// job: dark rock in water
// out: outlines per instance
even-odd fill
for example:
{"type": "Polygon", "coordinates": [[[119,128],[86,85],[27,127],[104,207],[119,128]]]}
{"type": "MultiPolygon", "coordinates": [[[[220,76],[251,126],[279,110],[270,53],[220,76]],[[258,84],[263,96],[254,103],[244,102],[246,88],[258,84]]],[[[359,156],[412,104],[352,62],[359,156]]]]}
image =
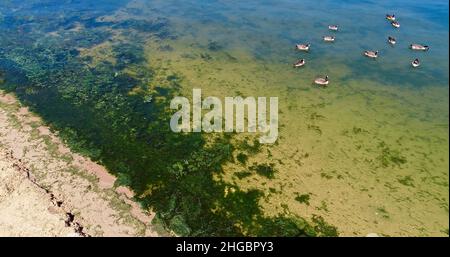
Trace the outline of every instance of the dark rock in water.
{"type": "Polygon", "coordinates": [[[86,20],[83,20],[83,25],[84,23],[85,28],[92,28],[105,27],[114,25],[114,22],[107,22],[97,21],[97,17],[93,17],[86,20]]]}
{"type": "Polygon", "coordinates": [[[4,72],[0,70],[0,84],[3,84],[5,81],[5,73],[4,72]]]}
{"type": "Polygon", "coordinates": [[[208,49],[212,51],[219,51],[223,49],[223,46],[218,43],[219,42],[213,41],[209,41],[208,45],[208,49]]]}
{"type": "Polygon", "coordinates": [[[169,91],[168,89],[160,87],[156,87],[155,89],[158,93],[159,95],[164,96],[168,96],[170,92],[169,91]]]}
{"type": "Polygon", "coordinates": [[[145,59],[142,54],[143,50],[142,46],[124,43],[122,44],[118,44],[113,46],[113,51],[117,60],[117,63],[115,68],[120,70],[125,68],[128,66],[126,65],[134,64],[138,64],[144,61],[145,59]]]}
{"type": "Polygon", "coordinates": [[[166,28],[168,22],[164,19],[148,20],[144,20],[130,19],[121,22],[112,26],[113,28],[124,29],[134,29],[141,32],[159,32],[166,28]]]}
{"type": "Polygon", "coordinates": [[[165,45],[158,48],[160,49],[158,50],[163,51],[170,52],[174,50],[173,47],[172,47],[169,45],[165,45]]]}

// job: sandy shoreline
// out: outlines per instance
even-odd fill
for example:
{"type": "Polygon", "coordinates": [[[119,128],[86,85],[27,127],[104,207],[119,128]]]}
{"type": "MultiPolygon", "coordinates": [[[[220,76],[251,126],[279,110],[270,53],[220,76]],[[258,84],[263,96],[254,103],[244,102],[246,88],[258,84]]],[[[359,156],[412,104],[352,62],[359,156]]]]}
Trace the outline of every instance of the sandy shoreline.
{"type": "Polygon", "coordinates": [[[39,117],[30,112],[27,107],[22,107],[13,95],[0,91],[0,177],[4,178],[0,183],[0,236],[159,236],[151,224],[154,214],[144,211],[137,203],[131,200],[135,194],[128,188],[115,186],[116,178],[110,174],[105,168],[78,154],[71,152],[69,148],[62,143],[60,139],[45,126],[39,117]]]}

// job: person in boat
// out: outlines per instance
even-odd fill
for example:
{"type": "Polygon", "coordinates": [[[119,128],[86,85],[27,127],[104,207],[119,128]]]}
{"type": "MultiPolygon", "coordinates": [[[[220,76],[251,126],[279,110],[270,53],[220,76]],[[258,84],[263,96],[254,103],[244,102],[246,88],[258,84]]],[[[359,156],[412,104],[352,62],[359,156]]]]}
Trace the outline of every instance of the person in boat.
{"type": "Polygon", "coordinates": [[[294,69],[295,68],[298,68],[304,66],[306,63],[305,59],[301,59],[299,60],[293,64],[294,69]]]}

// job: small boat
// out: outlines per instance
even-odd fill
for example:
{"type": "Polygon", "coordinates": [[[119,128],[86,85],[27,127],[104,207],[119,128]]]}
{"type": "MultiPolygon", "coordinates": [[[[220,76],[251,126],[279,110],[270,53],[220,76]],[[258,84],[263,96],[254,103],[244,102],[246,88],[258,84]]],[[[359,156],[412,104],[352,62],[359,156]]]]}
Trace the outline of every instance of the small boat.
{"type": "Polygon", "coordinates": [[[416,58],[412,63],[411,63],[414,68],[419,67],[420,66],[420,62],[419,59],[416,58]]]}
{"type": "Polygon", "coordinates": [[[425,51],[429,50],[429,46],[425,45],[417,44],[411,44],[410,47],[412,50],[425,51]]]}
{"type": "Polygon", "coordinates": [[[305,59],[301,59],[299,60],[293,64],[294,69],[295,68],[298,68],[304,66],[306,63],[305,59]]]}
{"type": "Polygon", "coordinates": [[[328,28],[329,30],[334,31],[338,31],[339,27],[338,29],[338,25],[329,25],[328,28]]]}
{"type": "Polygon", "coordinates": [[[378,51],[365,51],[364,54],[366,57],[373,58],[377,58],[378,56],[378,51]]]}
{"type": "Polygon", "coordinates": [[[388,21],[395,21],[396,19],[395,15],[393,13],[392,15],[388,14],[387,13],[386,18],[388,21]]]}
{"type": "Polygon", "coordinates": [[[325,76],[325,78],[320,77],[315,79],[314,83],[317,85],[326,86],[329,84],[329,77],[327,76],[325,76]]]}
{"type": "Polygon", "coordinates": [[[298,44],[296,45],[296,49],[302,51],[309,51],[310,47],[310,46],[309,42],[308,44],[298,44]]]}
{"type": "Polygon", "coordinates": [[[393,37],[389,36],[388,39],[388,43],[392,44],[390,45],[395,45],[396,43],[396,39],[393,37]]]}
{"type": "Polygon", "coordinates": [[[335,37],[333,36],[324,36],[323,39],[325,42],[334,42],[335,41],[335,37]]]}
{"type": "Polygon", "coordinates": [[[393,27],[398,28],[400,27],[400,23],[396,21],[394,21],[391,23],[393,27]]]}

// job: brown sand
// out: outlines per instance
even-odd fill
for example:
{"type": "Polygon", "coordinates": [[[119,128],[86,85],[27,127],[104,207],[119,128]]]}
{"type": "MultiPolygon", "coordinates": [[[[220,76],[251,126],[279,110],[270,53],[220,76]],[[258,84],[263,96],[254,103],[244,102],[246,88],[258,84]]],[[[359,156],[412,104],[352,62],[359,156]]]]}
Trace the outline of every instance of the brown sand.
{"type": "Polygon", "coordinates": [[[0,92],[0,236],[158,236],[151,225],[153,213],[141,209],[137,203],[130,199],[135,195],[130,189],[122,187],[115,187],[115,177],[109,174],[105,168],[80,155],[71,152],[41,120],[18,102],[13,95],[0,92]]]}

